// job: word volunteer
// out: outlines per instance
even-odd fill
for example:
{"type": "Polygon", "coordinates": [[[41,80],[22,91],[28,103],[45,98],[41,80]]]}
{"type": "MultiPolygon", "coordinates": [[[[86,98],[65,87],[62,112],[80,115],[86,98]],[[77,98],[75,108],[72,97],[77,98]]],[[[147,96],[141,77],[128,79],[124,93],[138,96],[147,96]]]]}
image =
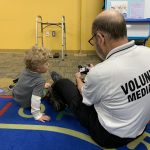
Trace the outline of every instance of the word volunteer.
{"type": "Polygon", "coordinates": [[[129,102],[131,102],[139,99],[150,93],[150,70],[147,71],[140,75],[136,78],[134,78],[134,79],[127,82],[123,85],[121,85],[121,89],[122,89],[125,95],[127,95],[128,101],[129,102]]]}

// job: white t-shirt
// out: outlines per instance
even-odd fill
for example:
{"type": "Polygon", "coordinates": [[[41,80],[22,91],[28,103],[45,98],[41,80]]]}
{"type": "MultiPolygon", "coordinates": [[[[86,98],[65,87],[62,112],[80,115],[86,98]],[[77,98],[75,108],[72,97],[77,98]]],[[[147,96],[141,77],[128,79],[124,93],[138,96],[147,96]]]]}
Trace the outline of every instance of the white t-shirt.
{"type": "Polygon", "coordinates": [[[99,120],[102,126],[109,132],[120,137],[134,138],[141,134],[144,130],[147,124],[150,119],[150,48],[143,46],[138,46],[134,44],[134,40],[128,43],[111,50],[107,56],[105,61],[99,64],[92,68],[86,77],[84,86],[82,92],[83,97],[83,101],[86,105],[90,105],[94,104],[94,106],[97,112],[99,120]]]}

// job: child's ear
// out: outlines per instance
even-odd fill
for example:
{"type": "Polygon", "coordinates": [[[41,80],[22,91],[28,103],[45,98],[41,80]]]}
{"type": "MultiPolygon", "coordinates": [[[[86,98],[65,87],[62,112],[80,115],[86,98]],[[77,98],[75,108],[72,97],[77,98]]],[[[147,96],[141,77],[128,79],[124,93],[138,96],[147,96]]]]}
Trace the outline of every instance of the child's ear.
{"type": "Polygon", "coordinates": [[[37,67],[35,70],[36,72],[40,72],[40,67],[37,67]]]}

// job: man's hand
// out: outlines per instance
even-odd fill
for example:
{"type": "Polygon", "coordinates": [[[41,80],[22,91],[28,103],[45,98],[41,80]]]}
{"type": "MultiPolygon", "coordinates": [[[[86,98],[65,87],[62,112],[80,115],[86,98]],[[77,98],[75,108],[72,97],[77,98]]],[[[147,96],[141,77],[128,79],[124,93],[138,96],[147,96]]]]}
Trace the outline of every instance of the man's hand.
{"type": "Polygon", "coordinates": [[[77,72],[75,75],[76,80],[78,78],[82,79],[82,77],[80,72],[77,72]]]}
{"type": "Polygon", "coordinates": [[[51,119],[51,117],[46,115],[43,115],[42,117],[38,119],[38,121],[45,122],[46,121],[50,121],[51,119]]]}
{"type": "Polygon", "coordinates": [[[93,68],[95,66],[93,64],[89,64],[89,69],[93,68]]]}
{"type": "Polygon", "coordinates": [[[80,72],[77,72],[75,75],[77,87],[81,94],[82,96],[82,91],[81,90],[84,84],[82,80],[82,77],[80,72]]]}

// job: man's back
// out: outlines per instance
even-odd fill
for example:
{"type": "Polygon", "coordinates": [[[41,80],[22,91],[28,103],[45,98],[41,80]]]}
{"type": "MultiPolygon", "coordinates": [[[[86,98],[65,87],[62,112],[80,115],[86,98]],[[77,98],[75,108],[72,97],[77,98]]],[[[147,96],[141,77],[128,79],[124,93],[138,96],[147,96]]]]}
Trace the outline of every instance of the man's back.
{"type": "Polygon", "coordinates": [[[99,120],[102,125],[106,129],[110,132],[121,137],[129,137],[134,138],[142,133],[147,123],[150,119],[150,66],[150,58],[149,60],[150,53],[150,49],[146,47],[141,46],[137,46],[132,42],[125,45],[112,50],[107,56],[107,59],[102,63],[94,67],[87,77],[89,82],[83,91],[85,96],[91,89],[88,88],[88,84],[94,85],[91,87],[94,91],[93,96],[90,97],[95,105],[95,108],[98,113],[99,120]],[[89,81],[92,76],[92,82],[89,81]]]}

